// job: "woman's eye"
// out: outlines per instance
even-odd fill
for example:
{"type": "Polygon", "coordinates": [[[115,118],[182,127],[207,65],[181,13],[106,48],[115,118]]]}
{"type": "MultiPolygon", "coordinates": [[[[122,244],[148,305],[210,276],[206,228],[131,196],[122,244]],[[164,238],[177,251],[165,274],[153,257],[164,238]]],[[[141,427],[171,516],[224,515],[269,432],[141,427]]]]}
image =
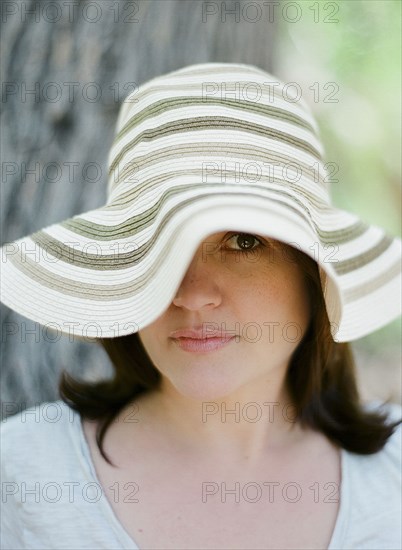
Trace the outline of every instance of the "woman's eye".
{"type": "Polygon", "coordinates": [[[244,233],[235,234],[230,237],[225,241],[225,246],[229,242],[235,243],[239,247],[233,249],[239,251],[244,251],[253,250],[256,246],[262,245],[262,242],[258,238],[253,235],[244,233]]]}

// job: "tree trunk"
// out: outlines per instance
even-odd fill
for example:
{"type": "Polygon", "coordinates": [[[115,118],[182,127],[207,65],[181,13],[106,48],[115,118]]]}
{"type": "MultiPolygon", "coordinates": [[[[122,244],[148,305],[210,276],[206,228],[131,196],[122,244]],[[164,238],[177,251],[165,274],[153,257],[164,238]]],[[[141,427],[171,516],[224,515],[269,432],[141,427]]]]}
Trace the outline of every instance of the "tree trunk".
{"type": "MultiPolygon", "coordinates": [[[[2,5],[2,177],[1,186],[2,244],[12,241],[49,225],[104,204],[106,199],[106,162],[121,101],[136,86],[153,77],[193,63],[215,61],[250,63],[269,71],[272,65],[275,27],[263,2],[178,0],[96,1],[69,0],[65,2],[28,0],[12,1],[3,0],[2,5]]],[[[57,383],[61,369],[86,380],[112,374],[110,362],[100,346],[50,334],[43,327],[20,316],[2,305],[2,418],[38,403],[58,399],[57,383]]]]}

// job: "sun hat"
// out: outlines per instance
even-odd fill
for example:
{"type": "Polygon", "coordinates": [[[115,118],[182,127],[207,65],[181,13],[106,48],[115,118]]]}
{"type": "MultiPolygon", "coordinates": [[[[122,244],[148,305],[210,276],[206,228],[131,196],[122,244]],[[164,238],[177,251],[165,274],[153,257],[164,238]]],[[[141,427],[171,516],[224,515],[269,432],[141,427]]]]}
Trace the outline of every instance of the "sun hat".
{"type": "Polygon", "coordinates": [[[200,243],[209,235],[219,231],[230,230],[265,235],[299,248],[317,262],[332,335],[336,342],[350,341],[365,336],[394,320],[401,312],[401,240],[386,233],[383,229],[364,222],[356,215],[331,205],[329,178],[317,124],[304,100],[290,87],[255,65],[213,62],[194,64],[149,80],[128,96],[121,106],[108,162],[107,203],[103,206],[72,217],[2,246],[1,301],[21,315],[62,333],[88,337],[117,337],[137,332],[158,318],[170,305],[200,243]]]}

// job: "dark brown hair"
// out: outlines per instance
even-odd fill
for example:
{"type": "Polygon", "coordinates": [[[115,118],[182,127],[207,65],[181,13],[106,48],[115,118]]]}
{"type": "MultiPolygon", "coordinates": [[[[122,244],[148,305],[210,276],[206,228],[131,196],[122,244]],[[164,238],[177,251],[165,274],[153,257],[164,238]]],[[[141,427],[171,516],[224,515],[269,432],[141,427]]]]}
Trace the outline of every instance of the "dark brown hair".
{"type": "MultiPolygon", "coordinates": [[[[370,411],[364,408],[357,389],[355,364],[350,343],[337,343],[333,340],[322,291],[317,263],[304,253],[292,247],[286,246],[294,261],[298,262],[304,273],[311,305],[311,321],[304,336],[292,355],[285,379],[285,383],[301,424],[320,431],[336,444],[349,451],[364,455],[374,453],[382,449],[388,439],[402,420],[387,424],[387,413],[383,411],[370,411]]],[[[161,382],[161,374],[152,363],[137,334],[127,336],[99,339],[113,365],[114,375],[112,379],[94,383],[74,379],[65,371],[60,374],[59,389],[62,400],[84,417],[100,420],[96,434],[97,445],[104,459],[114,466],[103,450],[103,442],[106,431],[121,410],[141,394],[156,389],[161,382]]]]}

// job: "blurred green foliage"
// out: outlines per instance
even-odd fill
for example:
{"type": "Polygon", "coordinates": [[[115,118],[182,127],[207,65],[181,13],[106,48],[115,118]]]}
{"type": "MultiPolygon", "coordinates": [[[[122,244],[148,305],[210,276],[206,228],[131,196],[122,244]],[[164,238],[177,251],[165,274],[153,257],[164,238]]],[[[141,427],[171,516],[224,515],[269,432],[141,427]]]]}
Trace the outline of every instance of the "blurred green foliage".
{"type": "MultiPolygon", "coordinates": [[[[315,2],[306,0],[297,2],[301,16],[298,21],[291,22],[287,19],[296,19],[295,12],[289,11],[287,18],[279,9],[277,45],[273,74],[286,82],[298,82],[304,95],[318,122],[327,160],[335,163],[340,167],[336,177],[339,181],[330,185],[334,205],[353,212],[369,223],[382,226],[392,235],[401,236],[401,5],[400,0],[346,0],[335,2],[315,2]],[[329,102],[330,94],[336,87],[337,91],[332,97],[337,102],[329,102]],[[313,93],[312,85],[316,87],[318,82],[319,95],[313,93]],[[327,83],[335,83],[326,87],[327,83]]],[[[400,319],[356,342],[356,346],[374,354],[377,348],[400,346],[402,327],[400,319]]]]}

